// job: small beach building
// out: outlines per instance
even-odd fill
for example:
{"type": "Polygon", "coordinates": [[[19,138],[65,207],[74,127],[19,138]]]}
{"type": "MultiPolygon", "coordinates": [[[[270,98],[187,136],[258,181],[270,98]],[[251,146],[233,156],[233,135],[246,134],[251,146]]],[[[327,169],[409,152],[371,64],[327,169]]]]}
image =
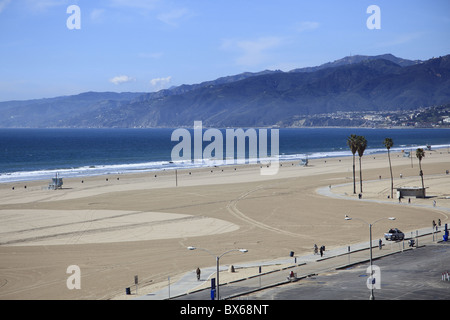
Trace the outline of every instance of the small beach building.
{"type": "Polygon", "coordinates": [[[403,187],[399,188],[396,188],[397,192],[397,198],[412,197],[421,198],[425,198],[426,196],[426,188],[418,187],[403,187]]]}

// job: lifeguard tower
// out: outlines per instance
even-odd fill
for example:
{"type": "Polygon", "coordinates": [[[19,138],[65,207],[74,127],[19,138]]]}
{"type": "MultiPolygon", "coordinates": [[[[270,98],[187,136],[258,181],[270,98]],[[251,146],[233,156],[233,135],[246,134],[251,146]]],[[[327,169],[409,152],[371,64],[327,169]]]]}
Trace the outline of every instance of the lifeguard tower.
{"type": "Polygon", "coordinates": [[[53,190],[62,189],[63,183],[63,179],[58,177],[58,173],[56,173],[56,177],[54,178],[52,178],[52,183],[49,184],[48,188],[49,190],[53,190]]]}
{"type": "Polygon", "coordinates": [[[308,166],[308,157],[307,154],[305,159],[301,159],[300,164],[299,162],[299,166],[308,166]]]}

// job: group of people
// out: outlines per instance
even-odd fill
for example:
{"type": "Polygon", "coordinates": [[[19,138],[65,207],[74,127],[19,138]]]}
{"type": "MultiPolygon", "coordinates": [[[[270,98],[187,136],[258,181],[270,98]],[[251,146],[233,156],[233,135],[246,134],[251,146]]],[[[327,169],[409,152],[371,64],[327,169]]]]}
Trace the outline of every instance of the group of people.
{"type": "Polygon", "coordinates": [[[323,254],[325,250],[325,246],[323,244],[319,249],[317,245],[318,244],[314,244],[314,253],[315,255],[319,253],[319,251],[322,258],[323,256],[323,254]]]}
{"type": "Polygon", "coordinates": [[[435,230],[438,231],[438,227],[442,226],[441,225],[441,221],[442,220],[438,219],[438,223],[437,226],[435,220],[432,221],[433,229],[437,229],[435,230]]]}

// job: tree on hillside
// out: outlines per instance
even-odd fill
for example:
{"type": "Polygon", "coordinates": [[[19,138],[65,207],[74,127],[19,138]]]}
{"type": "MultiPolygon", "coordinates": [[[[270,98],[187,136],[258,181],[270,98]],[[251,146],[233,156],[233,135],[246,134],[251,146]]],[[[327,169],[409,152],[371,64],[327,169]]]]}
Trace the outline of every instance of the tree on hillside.
{"type": "Polygon", "coordinates": [[[362,185],[362,169],[361,162],[363,154],[367,146],[367,141],[364,136],[358,136],[357,139],[357,151],[359,156],[360,174],[360,190],[361,194],[363,192],[362,185]]]}
{"type": "Polygon", "coordinates": [[[388,151],[388,155],[390,171],[391,181],[391,200],[393,197],[393,176],[391,162],[390,153],[390,149],[394,144],[392,139],[390,138],[385,138],[384,142],[383,142],[388,151]]]}
{"type": "Polygon", "coordinates": [[[424,189],[423,170],[422,172],[421,162],[424,157],[425,157],[425,153],[423,149],[422,148],[418,148],[416,151],[416,157],[418,158],[419,162],[419,167],[420,171],[419,174],[421,178],[422,185],[422,189],[424,189]]]}
{"type": "Polygon", "coordinates": [[[355,154],[357,150],[357,136],[353,134],[347,139],[347,144],[350,148],[353,155],[353,193],[356,194],[356,189],[355,170],[355,154]]]}

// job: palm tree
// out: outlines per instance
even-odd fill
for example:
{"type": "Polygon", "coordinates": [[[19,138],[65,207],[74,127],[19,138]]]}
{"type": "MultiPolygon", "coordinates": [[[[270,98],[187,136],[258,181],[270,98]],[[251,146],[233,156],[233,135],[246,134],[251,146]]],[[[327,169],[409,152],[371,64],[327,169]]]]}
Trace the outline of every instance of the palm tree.
{"type": "Polygon", "coordinates": [[[416,157],[418,158],[419,162],[419,168],[420,170],[419,175],[421,176],[422,188],[424,191],[423,170],[422,172],[421,162],[424,157],[425,157],[425,153],[423,149],[422,148],[418,148],[416,151],[416,157]]]}
{"type": "Polygon", "coordinates": [[[357,151],[359,156],[360,174],[360,191],[362,194],[362,174],[361,163],[361,159],[365,150],[367,146],[367,141],[364,136],[358,136],[357,139],[357,151]]]}
{"type": "Polygon", "coordinates": [[[394,144],[392,139],[390,138],[385,138],[384,142],[383,142],[388,151],[388,156],[390,169],[391,181],[391,200],[393,197],[393,176],[391,163],[390,154],[390,149],[394,144]]]}
{"type": "Polygon", "coordinates": [[[347,139],[347,144],[350,148],[353,155],[353,184],[354,194],[356,194],[356,190],[355,171],[355,154],[357,150],[357,136],[353,134],[347,139]]]}

